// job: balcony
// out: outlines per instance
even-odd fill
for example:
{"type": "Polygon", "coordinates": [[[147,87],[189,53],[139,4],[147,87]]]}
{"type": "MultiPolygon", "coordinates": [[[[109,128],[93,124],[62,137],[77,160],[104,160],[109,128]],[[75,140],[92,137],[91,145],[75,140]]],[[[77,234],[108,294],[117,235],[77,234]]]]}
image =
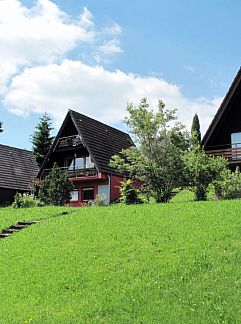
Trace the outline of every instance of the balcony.
{"type": "Polygon", "coordinates": [[[72,135],[74,136],[70,136],[59,138],[56,147],[56,149],[64,149],[68,148],[77,147],[82,145],[82,143],[81,139],[79,135],[72,135]]]}
{"type": "MultiPolygon", "coordinates": [[[[82,168],[71,170],[70,171],[68,167],[61,167],[59,168],[61,172],[62,173],[66,173],[69,179],[70,178],[76,178],[89,177],[93,177],[98,175],[98,170],[97,172],[96,168],[82,168]]],[[[50,173],[51,169],[44,169],[43,173],[42,178],[44,178],[50,173]]]]}
{"type": "Polygon", "coordinates": [[[236,144],[217,145],[219,146],[206,147],[205,152],[207,153],[206,154],[214,156],[222,156],[228,160],[230,164],[241,163],[241,143],[234,143],[236,144]]]}

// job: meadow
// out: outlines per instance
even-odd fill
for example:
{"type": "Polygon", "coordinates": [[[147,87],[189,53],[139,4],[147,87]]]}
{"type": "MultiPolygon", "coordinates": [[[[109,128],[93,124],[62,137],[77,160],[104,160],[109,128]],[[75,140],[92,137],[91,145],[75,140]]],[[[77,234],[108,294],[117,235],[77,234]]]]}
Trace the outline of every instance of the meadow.
{"type": "Polygon", "coordinates": [[[107,207],[89,207],[72,209],[52,207],[16,210],[9,208],[0,208],[0,229],[19,220],[39,219],[38,223],[0,241],[0,271],[1,275],[0,296],[0,323],[236,323],[241,322],[241,200],[226,201],[190,202],[184,192],[182,197],[178,196],[169,204],[158,204],[127,206],[118,205],[107,207]],[[61,213],[70,210],[70,215],[61,213]]]}

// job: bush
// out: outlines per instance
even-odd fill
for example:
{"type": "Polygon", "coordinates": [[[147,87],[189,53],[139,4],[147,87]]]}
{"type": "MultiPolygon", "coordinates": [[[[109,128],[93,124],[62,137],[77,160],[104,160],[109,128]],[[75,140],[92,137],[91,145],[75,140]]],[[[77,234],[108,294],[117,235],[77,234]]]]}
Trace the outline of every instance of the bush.
{"type": "Polygon", "coordinates": [[[120,188],[120,195],[121,193],[120,201],[125,204],[136,204],[141,203],[143,202],[139,194],[139,190],[134,187],[132,180],[129,179],[122,182],[120,188]]]}
{"type": "Polygon", "coordinates": [[[192,150],[185,153],[183,157],[185,168],[186,181],[191,190],[194,192],[196,200],[207,200],[207,194],[209,186],[216,181],[219,181],[221,178],[221,174],[227,170],[227,161],[222,157],[218,157],[208,156],[205,152],[201,147],[197,147],[192,150]]]}
{"type": "Polygon", "coordinates": [[[16,193],[16,194],[14,197],[14,201],[12,205],[15,208],[23,208],[36,207],[40,207],[44,205],[40,200],[34,198],[34,196],[27,194],[16,193]]]}
{"type": "Polygon", "coordinates": [[[107,206],[107,203],[105,195],[100,196],[102,197],[98,196],[96,197],[93,203],[94,206],[103,207],[103,206],[107,206]]]}
{"type": "Polygon", "coordinates": [[[239,198],[241,193],[241,174],[239,168],[237,167],[235,171],[236,172],[232,172],[228,169],[222,172],[220,180],[215,182],[214,185],[216,197],[220,199],[232,199],[239,198]]]}

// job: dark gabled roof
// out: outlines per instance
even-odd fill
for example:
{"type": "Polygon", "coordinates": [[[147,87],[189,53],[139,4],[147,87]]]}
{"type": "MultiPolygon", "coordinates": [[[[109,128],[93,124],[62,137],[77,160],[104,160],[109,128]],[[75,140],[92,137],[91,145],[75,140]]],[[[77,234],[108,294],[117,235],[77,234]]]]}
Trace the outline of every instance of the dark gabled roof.
{"type": "Polygon", "coordinates": [[[0,188],[16,189],[17,190],[27,191],[31,190],[32,186],[32,182],[36,176],[38,171],[38,167],[34,156],[31,152],[26,150],[8,146],[0,144],[0,188]]]}
{"type": "Polygon", "coordinates": [[[133,141],[128,134],[124,132],[112,127],[105,124],[87,116],[72,110],[69,110],[61,127],[49,152],[41,168],[38,176],[40,176],[55,147],[57,144],[63,130],[64,130],[65,126],[70,118],[75,126],[77,131],[81,138],[84,145],[87,149],[96,167],[99,172],[114,173],[119,173],[108,165],[112,156],[121,152],[121,150],[129,147],[134,145],[133,141]]]}
{"type": "Polygon", "coordinates": [[[124,132],[91,118],[77,112],[70,110],[70,114],[79,133],[90,154],[92,155],[93,159],[96,163],[98,170],[104,172],[113,172],[114,170],[109,167],[109,163],[112,156],[121,152],[121,150],[129,147],[134,145],[133,141],[128,134],[124,132]]]}
{"type": "Polygon", "coordinates": [[[241,90],[241,66],[228,91],[221,104],[211,123],[204,136],[202,140],[202,145],[205,147],[212,135],[220,120],[228,106],[232,98],[236,92],[241,90]]]}

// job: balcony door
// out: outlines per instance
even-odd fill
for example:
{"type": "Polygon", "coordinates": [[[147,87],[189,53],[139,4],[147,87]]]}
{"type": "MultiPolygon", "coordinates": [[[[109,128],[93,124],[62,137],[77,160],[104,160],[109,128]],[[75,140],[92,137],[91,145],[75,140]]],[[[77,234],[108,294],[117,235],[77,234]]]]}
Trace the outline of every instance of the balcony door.
{"type": "Polygon", "coordinates": [[[241,132],[237,132],[235,133],[231,133],[231,139],[232,155],[232,160],[241,159],[241,132]]]}
{"type": "Polygon", "coordinates": [[[75,157],[71,159],[67,159],[65,160],[65,164],[68,169],[68,171],[81,170],[83,169],[94,168],[95,165],[94,164],[89,156],[86,156],[82,157],[75,157]]]}

